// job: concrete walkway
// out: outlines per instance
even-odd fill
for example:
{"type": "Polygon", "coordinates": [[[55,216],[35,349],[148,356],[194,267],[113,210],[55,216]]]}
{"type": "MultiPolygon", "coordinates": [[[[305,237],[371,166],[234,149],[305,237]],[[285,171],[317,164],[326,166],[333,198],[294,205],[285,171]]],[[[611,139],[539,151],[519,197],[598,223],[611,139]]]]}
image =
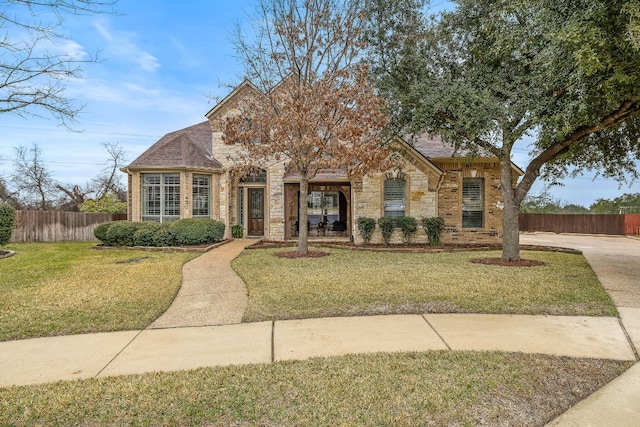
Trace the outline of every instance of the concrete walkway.
{"type": "Polygon", "coordinates": [[[235,273],[230,266],[230,262],[241,253],[245,247],[256,242],[251,240],[233,240],[185,264],[182,270],[182,284],[177,296],[168,310],[151,324],[150,329],[233,324],[241,323],[248,301],[247,290],[242,280],[235,273]]]}
{"type": "MultiPolygon", "coordinates": [[[[635,298],[640,292],[640,241],[623,238],[534,234],[523,235],[522,243],[572,247],[582,250],[603,284],[620,307],[621,318],[602,317],[453,314],[400,315],[297,320],[241,324],[240,320],[246,303],[246,288],[229,267],[229,263],[250,241],[234,241],[215,249],[185,265],[183,284],[178,296],[169,310],[145,330],[80,335],[0,342],[0,386],[35,384],[53,381],[147,372],[181,370],[209,366],[254,363],[271,363],[276,361],[372,352],[451,350],[498,350],[623,360],[638,360],[634,349],[640,349],[640,299],[635,298]]],[[[550,424],[554,426],[640,425],[640,363],[550,424]]]]}

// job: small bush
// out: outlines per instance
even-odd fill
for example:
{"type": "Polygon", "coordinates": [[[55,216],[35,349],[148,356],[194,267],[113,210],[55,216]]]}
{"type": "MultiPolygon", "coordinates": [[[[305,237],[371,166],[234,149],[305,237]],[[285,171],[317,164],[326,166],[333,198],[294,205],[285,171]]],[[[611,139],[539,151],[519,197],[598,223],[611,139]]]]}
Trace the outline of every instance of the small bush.
{"type": "Polygon", "coordinates": [[[4,245],[8,243],[11,237],[15,224],[15,209],[11,206],[5,203],[0,203],[0,246],[4,245]]]}
{"type": "Polygon", "coordinates": [[[234,239],[237,238],[242,238],[243,236],[243,229],[242,225],[238,224],[232,226],[232,236],[234,239]]]}
{"type": "Polygon", "coordinates": [[[169,228],[175,237],[177,245],[195,245],[211,243],[222,240],[225,227],[223,223],[215,220],[203,218],[190,218],[176,221],[172,223],[169,228]]]}
{"type": "Polygon", "coordinates": [[[114,246],[134,246],[134,235],[138,228],[138,223],[126,221],[116,221],[118,222],[113,222],[106,232],[106,241],[102,241],[107,245],[114,246]]]}
{"type": "Polygon", "coordinates": [[[108,222],[106,223],[100,224],[94,228],[94,236],[104,244],[106,244],[108,230],[114,222],[108,222]]]}
{"type": "Polygon", "coordinates": [[[429,244],[434,245],[441,245],[441,237],[445,227],[445,220],[440,217],[433,217],[431,218],[422,218],[422,223],[425,230],[428,238],[429,244]]]}
{"type": "Polygon", "coordinates": [[[417,220],[413,217],[407,216],[397,218],[397,222],[400,227],[402,231],[405,243],[409,244],[417,231],[417,220]]]}
{"type": "Polygon", "coordinates": [[[375,230],[376,223],[375,219],[366,217],[359,217],[357,220],[357,227],[360,234],[363,239],[365,244],[369,244],[372,236],[375,230]]]}
{"type": "Polygon", "coordinates": [[[378,220],[378,225],[381,231],[382,236],[385,244],[388,245],[389,243],[395,227],[395,219],[390,217],[380,217],[378,220]]]}

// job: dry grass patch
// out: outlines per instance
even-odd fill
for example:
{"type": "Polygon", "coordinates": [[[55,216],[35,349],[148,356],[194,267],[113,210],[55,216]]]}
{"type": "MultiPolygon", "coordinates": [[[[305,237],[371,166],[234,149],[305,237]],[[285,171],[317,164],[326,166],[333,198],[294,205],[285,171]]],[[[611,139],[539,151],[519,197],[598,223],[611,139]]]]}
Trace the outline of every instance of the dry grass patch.
{"type": "Polygon", "coordinates": [[[260,365],[220,367],[184,372],[137,375],[18,387],[0,388],[0,425],[161,425],[200,426],[262,425],[267,426],[374,425],[432,426],[451,425],[533,426],[543,425],[623,372],[631,364],[622,362],[489,352],[448,352],[439,352],[360,355],[260,365]]]}
{"type": "MultiPolygon", "coordinates": [[[[522,257],[545,262],[544,266],[520,268],[475,264],[470,260],[479,257],[477,252],[406,253],[363,251],[323,248],[331,256],[319,258],[283,259],[272,255],[279,249],[259,249],[243,252],[231,265],[247,284],[249,295],[249,306],[245,314],[245,321],[400,313],[450,312],[617,316],[616,308],[582,255],[551,252],[525,251],[522,257]]],[[[484,256],[499,256],[494,252],[487,252],[484,256]]]]}
{"type": "Polygon", "coordinates": [[[7,340],[46,336],[134,329],[143,329],[168,308],[181,285],[181,268],[184,263],[198,255],[191,253],[163,253],[121,250],[99,251],[92,249],[92,243],[38,243],[12,245],[8,248],[17,251],[15,256],[0,261],[0,340],[7,340]]]}

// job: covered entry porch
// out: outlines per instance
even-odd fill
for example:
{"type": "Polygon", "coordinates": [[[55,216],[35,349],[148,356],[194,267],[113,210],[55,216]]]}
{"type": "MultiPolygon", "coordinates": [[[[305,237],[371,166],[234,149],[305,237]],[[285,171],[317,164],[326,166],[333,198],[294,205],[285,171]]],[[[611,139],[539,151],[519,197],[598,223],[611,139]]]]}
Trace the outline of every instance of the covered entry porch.
{"type": "MultiPolygon", "coordinates": [[[[350,241],[352,225],[351,194],[351,186],[349,182],[330,182],[316,183],[310,182],[307,207],[308,215],[307,227],[310,240],[339,240],[350,241]]],[[[300,208],[300,188],[299,183],[285,183],[285,240],[297,240],[301,224],[299,220],[300,208]]]]}

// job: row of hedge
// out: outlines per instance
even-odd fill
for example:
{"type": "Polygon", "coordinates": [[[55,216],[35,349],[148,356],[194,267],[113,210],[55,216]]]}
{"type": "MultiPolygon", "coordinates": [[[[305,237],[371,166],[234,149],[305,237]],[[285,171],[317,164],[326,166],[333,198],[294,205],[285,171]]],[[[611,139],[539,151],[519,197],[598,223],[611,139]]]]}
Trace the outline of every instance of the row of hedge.
{"type": "Polygon", "coordinates": [[[198,245],[214,243],[223,240],[225,229],[224,223],[215,220],[202,218],[190,218],[178,220],[170,223],[118,221],[98,225],[94,230],[94,236],[106,246],[148,246],[157,247],[198,245]]]}
{"type": "MultiPolygon", "coordinates": [[[[416,218],[407,216],[401,217],[381,217],[377,220],[377,224],[380,229],[385,244],[389,244],[392,235],[395,228],[400,228],[406,243],[411,243],[411,240],[418,230],[418,224],[416,218]]],[[[429,218],[423,217],[421,222],[425,230],[430,244],[435,245],[441,244],[441,236],[445,226],[444,218],[436,217],[429,218]]],[[[365,244],[369,244],[376,227],[376,220],[372,218],[360,217],[357,221],[357,226],[365,244]]]]}

